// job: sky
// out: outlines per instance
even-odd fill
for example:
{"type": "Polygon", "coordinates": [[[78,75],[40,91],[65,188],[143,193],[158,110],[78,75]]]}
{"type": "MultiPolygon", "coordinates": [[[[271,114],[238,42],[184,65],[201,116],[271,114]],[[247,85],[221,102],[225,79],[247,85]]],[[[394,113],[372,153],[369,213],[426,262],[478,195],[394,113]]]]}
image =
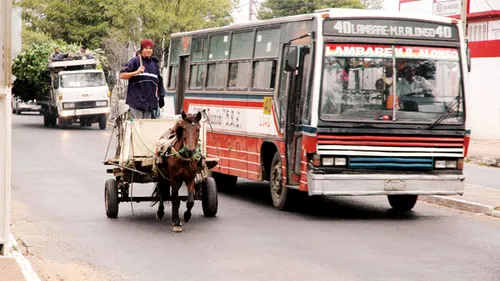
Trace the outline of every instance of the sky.
{"type": "MultiPolygon", "coordinates": [[[[240,4],[238,9],[235,9],[235,10],[232,14],[235,20],[234,22],[236,23],[245,22],[248,20],[249,6],[249,0],[240,0],[240,4]]],[[[396,11],[398,10],[398,6],[399,0],[384,0],[384,3],[383,10],[396,11]]],[[[254,4],[255,2],[258,6],[259,4],[260,3],[266,1],[264,0],[254,0],[254,4]]]]}

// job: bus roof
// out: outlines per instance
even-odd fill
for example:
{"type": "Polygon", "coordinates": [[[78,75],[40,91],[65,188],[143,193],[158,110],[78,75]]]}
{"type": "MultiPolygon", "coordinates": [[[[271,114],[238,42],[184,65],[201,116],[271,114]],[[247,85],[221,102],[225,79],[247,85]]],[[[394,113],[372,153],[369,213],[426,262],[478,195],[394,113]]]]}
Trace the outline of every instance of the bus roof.
{"type": "Polygon", "coordinates": [[[454,24],[459,24],[460,20],[448,17],[432,16],[425,14],[420,14],[400,12],[390,12],[382,10],[347,9],[333,8],[328,8],[326,9],[316,10],[315,13],[284,17],[265,20],[261,20],[249,22],[234,24],[222,27],[205,29],[195,31],[175,33],[171,35],[171,38],[178,38],[187,36],[204,35],[207,33],[212,33],[244,29],[283,23],[307,20],[311,20],[315,17],[321,16],[329,12],[329,18],[355,18],[359,17],[368,18],[379,18],[400,19],[404,19],[454,24]]]}

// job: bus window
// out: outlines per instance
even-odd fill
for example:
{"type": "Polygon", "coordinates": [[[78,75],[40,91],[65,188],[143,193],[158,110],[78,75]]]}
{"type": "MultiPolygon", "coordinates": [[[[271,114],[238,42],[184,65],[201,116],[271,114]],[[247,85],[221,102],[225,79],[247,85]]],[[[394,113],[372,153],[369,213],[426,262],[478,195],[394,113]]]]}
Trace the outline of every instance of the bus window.
{"type": "Polygon", "coordinates": [[[190,75],[190,79],[189,88],[202,88],[203,86],[204,78],[206,70],[206,65],[202,64],[197,64],[199,65],[191,65],[190,75]]]}
{"type": "Polygon", "coordinates": [[[222,35],[218,36],[215,36],[211,37],[210,46],[209,56],[209,60],[225,60],[228,58],[229,52],[229,35],[222,35]]]}
{"type": "Polygon", "coordinates": [[[268,30],[259,30],[256,34],[255,53],[254,58],[272,57],[278,57],[278,50],[280,38],[280,29],[270,29],[268,30]]]}
{"type": "Polygon", "coordinates": [[[257,89],[269,89],[271,90],[275,88],[276,72],[276,66],[277,64],[275,59],[271,61],[258,61],[254,62],[253,73],[253,83],[252,88],[257,89]]]}
{"type": "Polygon", "coordinates": [[[195,62],[202,61],[206,61],[208,57],[208,38],[204,37],[205,38],[194,38],[192,42],[191,53],[192,51],[191,57],[191,61],[195,62]]]}
{"type": "Polygon", "coordinates": [[[207,80],[206,84],[206,88],[219,89],[224,88],[225,79],[225,75],[227,71],[227,64],[225,63],[218,63],[216,64],[209,64],[208,67],[207,80]]]}
{"type": "Polygon", "coordinates": [[[170,69],[169,73],[170,73],[169,81],[168,86],[169,89],[174,89],[176,87],[177,81],[178,66],[171,66],[170,69]]]}
{"type": "Polygon", "coordinates": [[[232,36],[231,47],[231,51],[230,58],[233,59],[250,59],[252,55],[253,47],[253,32],[246,32],[244,33],[234,33],[232,36]]]}
{"type": "Polygon", "coordinates": [[[171,42],[171,49],[170,60],[170,64],[177,64],[179,61],[179,55],[181,51],[181,44],[180,40],[175,40],[171,42]]]}
{"type": "Polygon", "coordinates": [[[248,87],[248,83],[250,75],[250,62],[239,62],[235,63],[231,63],[230,66],[228,83],[228,87],[230,88],[243,89],[247,89],[248,87]]]}

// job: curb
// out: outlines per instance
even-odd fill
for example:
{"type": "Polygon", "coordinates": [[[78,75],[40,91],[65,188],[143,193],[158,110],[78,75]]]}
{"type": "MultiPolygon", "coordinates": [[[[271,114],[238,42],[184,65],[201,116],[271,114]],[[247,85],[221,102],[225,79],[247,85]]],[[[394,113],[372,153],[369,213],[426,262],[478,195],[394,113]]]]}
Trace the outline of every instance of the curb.
{"type": "Polygon", "coordinates": [[[500,157],[484,156],[472,155],[467,157],[466,158],[466,162],[467,162],[479,165],[494,167],[500,167],[500,157]]]}
{"type": "Polygon", "coordinates": [[[10,245],[12,249],[12,254],[15,258],[17,262],[26,281],[41,281],[40,279],[33,269],[30,263],[22,253],[16,240],[12,234],[10,234],[9,237],[10,245]]]}
{"type": "Polygon", "coordinates": [[[491,206],[481,204],[459,199],[451,198],[446,196],[432,195],[428,195],[424,196],[419,196],[419,200],[428,203],[440,205],[451,208],[474,213],[480,213],[500,218],[500,211],[491,206]]]}

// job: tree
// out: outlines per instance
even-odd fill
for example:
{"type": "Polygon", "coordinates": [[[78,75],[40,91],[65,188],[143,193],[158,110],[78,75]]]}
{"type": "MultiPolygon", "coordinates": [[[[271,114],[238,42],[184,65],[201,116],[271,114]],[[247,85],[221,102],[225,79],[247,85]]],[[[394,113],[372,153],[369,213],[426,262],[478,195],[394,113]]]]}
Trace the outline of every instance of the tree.
{"type": "Polygon", "coordinates": [[[26,29],[36,32],[44,33],[54,40],[62,40],[69,43],[85,45],[90,48],[100,47],[102,39],[107,33],[109,27],[108,20],[102,11],[104,7],[100,0],[21,0],[16,4],[23,8],[22,16],[26,29]]]}
{"type": "Polygon", "coordinates": [[[366,9],[375,10],[379,10],[383,8],[383,1],[381,0],[361,0],[366,9]]]}
{"type": "Polygon", "coordinates": [[[267,19],[279,17],[290,16],[300,14],[304,14],[311,13],[318,9],[327,8],[356,8],[361,9],[365,6],[358,0],[267,0],[266,2],[262,3],[260,11],[258,13],[258,19],[267,19]]]}

